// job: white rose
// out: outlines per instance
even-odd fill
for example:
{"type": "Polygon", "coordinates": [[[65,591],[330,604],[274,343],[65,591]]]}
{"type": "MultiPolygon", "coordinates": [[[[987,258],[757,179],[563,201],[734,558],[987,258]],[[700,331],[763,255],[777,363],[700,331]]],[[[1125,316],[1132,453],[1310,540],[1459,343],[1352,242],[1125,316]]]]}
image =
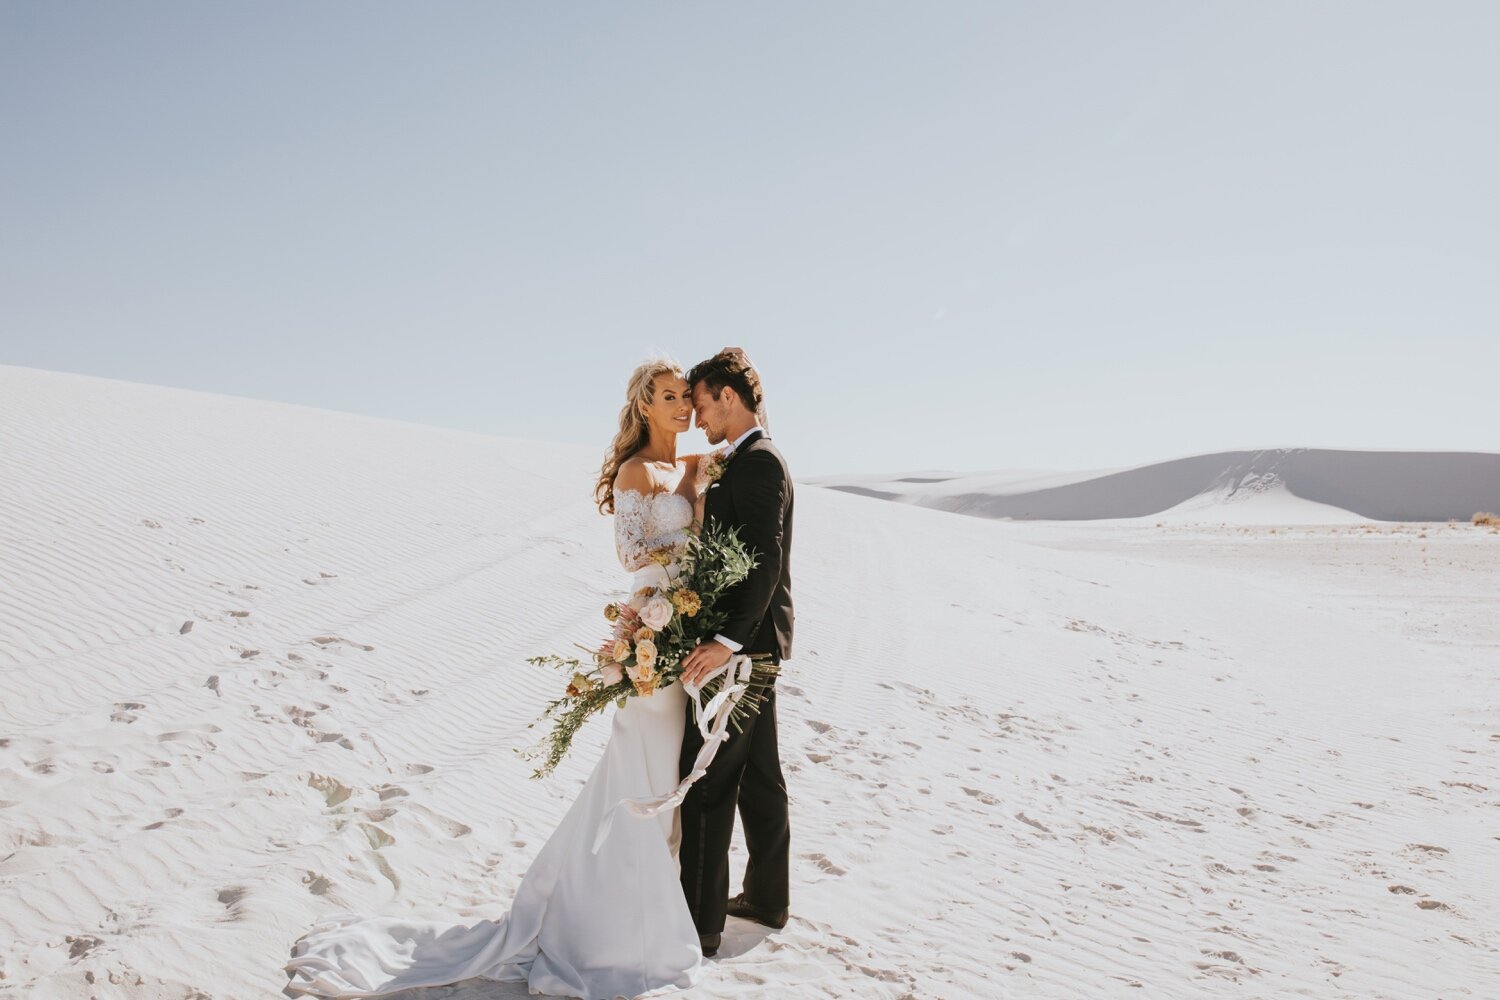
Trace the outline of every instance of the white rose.
{"type": "Polygon", "coordinates": [[[655,630],[659,631],[667,625],[674,613],[672,603],[666,598],[658,595],[648,600],[640,612],[640,617],[643,623],[655,630]]]}

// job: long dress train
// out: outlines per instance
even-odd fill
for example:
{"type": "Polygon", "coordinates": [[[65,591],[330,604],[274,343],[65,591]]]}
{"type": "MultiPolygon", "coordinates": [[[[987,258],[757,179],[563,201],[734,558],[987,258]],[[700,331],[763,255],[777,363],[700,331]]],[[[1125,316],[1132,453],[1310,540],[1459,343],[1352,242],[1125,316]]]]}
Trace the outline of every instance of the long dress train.
{"type": "MultiPolygon", "coordinates": [[[[647,697],[634,697],[614,713],[608,745],[578,797],[525,873],[508,914],[467,925],[389,917],[333,916],[298,941],[286,968],[293,974],[288,988],[326,997],[373,997],[415,987],[448,984],[475,977],[526,982],[532,992],[596,1000],[639,997],[693,986],[705,969],[698,936],[681,889],[676,858],[678,812],[671,808],[653,817],[619,815],[594,851],[604,818],[623,800],[659,799],[679,788],[679,761],[688,695],[675,682],[647,697]]],[[[659,581],[663,568],[640,562],[639,553],[681,536],[692,520],[691,502],[675,494],[647,498],[622,496],[616,531],[623,562],[636,571],[633,587],[659,581]]]]}

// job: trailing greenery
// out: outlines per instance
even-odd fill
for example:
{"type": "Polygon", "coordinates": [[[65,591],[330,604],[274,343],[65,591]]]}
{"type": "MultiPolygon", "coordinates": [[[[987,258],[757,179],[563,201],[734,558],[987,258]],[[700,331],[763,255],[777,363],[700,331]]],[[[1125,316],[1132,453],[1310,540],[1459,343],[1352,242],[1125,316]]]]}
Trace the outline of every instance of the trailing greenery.
{"type": "MultiPolygon", "coordinates": [[[[551,721],[551,728],[538,745],[525,753],[528,759],[541,760],[532,777],[541,778],[552,773],[568,753],[574,738],[587,720],[613,702],[623,709],[629,697],[649,696],[659,688],[680,679],[682,660],[700,643],[712,640],[728,619],[725,597],[748,577],[758,560],[734,530],[714,523],[700,535],[692,536],[682,545],[657,554],[657,561],[669,570],[669,583],[605,607],[605,617],[614,624],[610,637],[587,660],[551,654],[528,658],[527,662],[572,674],[566,693],[548,705],[535,724],[551,721]]],[[[773,684],[779,668],[767,658],[752,658],[751,678],[729,721],[738,730],[758,711],[773,684]]],[[[703,700],[711,699],[729,680],[727,672],[703,687],[703,700]]]]}

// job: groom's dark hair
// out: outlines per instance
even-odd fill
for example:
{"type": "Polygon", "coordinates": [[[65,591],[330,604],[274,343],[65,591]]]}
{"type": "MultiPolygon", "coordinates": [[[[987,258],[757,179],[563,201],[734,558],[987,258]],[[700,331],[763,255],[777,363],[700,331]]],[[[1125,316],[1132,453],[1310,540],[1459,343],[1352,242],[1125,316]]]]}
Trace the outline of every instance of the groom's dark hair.
{"type": "Polygon", "coordinates": [[[693,366],[686,376],[690,394],[700,383],[709,387],[714,399],[718,400],[724,387],[730,387],[751,412],[760,412],[763,402],[763,393],[760,378],[743,350],[736,347],[722,349],[714,356],[693,366]]]}

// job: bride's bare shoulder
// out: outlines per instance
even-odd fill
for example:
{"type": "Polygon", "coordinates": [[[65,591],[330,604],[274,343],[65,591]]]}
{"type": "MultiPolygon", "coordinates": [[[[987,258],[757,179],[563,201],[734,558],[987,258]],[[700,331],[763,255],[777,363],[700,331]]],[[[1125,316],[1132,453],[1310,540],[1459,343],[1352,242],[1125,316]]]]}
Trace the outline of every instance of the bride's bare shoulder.
{"type": "Polygon", "coordinates": [[[622,462],[617,471],[613,485],[616,493],[635,492],[642,494],[649,494],[656,491],[649,469],[645,462],[637,457],[631,457],[622,462]]]}

